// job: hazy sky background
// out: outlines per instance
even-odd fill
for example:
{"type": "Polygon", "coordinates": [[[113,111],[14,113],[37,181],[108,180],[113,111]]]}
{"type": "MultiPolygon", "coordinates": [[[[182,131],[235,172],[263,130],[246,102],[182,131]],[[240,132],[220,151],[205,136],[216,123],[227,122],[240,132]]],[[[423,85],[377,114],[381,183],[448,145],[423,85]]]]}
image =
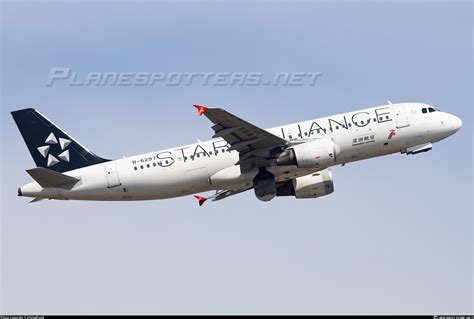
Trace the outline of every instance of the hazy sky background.
{"type": "Polygon", "coordinates": [[[1,130],[1,202],[2,230],[1,313],[473,313],[472,92],[472,2],[438,2],[213,2],[52,2],[2,1],[1,130]],[[252,191],[198,208],[193,196],[159,201],[112,203],[107,202],[45,201],[31,204],[16,196],[17,188],[31,180],[25,171],[35,165],[9,113],[18,108],[35,107],[99,156],[117,158],[208,139],[212,134],[210,121],[197,117],[193,103],[222,107],[264,128],[384,104],[388,98],[393,102],[426,102],[463,118],[463,127],[456,135],[435,145],[432,151],[414,156],[398,154],[333,168],[335,194],[315,200],[277,198],[267,204],[256,200],[252,191]],[[153,72],[323,72],[315,86],[291,87],[204,87],[200,85],[171,87],[71,87],[62,82],[46,88],[47,77],[50,67],[68,67],[82,74],[96,71],[153,72]]]}

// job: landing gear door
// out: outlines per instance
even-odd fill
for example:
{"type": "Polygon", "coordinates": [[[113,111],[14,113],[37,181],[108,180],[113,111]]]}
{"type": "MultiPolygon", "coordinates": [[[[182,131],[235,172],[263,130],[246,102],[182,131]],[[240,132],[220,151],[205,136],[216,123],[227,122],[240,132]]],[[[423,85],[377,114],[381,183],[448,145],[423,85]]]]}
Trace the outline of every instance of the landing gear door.
{"type": "Polygon", "coordinates": [[[109,188],[110,188],[122,185],[121,184],[118,174],[116,164],[115,162],[105,163],[105,171],[108,187],[109,188]]]}
{"type": "Polygon", "coordinates": [[[399,128],[407,127],[410,125],[409,123],[404,104],[392,104],[392,108],[394,115],[396,123],[396,127],[399,128]]]}

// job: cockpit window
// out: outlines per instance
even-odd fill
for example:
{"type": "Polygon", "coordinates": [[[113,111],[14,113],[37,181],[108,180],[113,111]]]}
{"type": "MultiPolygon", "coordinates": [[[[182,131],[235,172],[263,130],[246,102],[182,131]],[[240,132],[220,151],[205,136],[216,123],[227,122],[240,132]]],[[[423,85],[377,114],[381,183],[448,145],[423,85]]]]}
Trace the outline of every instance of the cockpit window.
{"type": "Polygon", "coordinates": [[[435,112],[440,110],[430,107],[426,108],[422,108],[422,113],[424,114],[429,112],[430,113],[435,112]]]}

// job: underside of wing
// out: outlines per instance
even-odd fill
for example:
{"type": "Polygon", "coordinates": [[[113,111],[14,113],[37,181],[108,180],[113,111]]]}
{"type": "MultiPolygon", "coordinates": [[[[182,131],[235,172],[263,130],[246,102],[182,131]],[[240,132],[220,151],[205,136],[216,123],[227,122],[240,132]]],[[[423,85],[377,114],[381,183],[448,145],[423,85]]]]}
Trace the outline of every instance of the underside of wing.
{"type": "Polygon", "coordinates": [[[222,190],[217,191],[214,195],[207,197],[197,195],[193,196],[198,200],[199,206],[203,205],[205,201],[209,200],[216,201],[224,199],[230,196],[231,196],[244,192],[253,188],[254,187],[248,187],[240,189],[222,190]]]}
{"type": "Polygon", "coordinates": [[[288,141],[254,125],[220,108],[208,108],[198,105],[194,105],[198,110],[200,115],[205,115],[215,125],[211,126],[215,133],[212,138],[223,138],[230,146],[230,150],[235,150],[239,152],[240,158],[238,163],[244,171],[254,167],[264,166],[267,159],[278,153],[280,153],[286,148],[288,141]]]}

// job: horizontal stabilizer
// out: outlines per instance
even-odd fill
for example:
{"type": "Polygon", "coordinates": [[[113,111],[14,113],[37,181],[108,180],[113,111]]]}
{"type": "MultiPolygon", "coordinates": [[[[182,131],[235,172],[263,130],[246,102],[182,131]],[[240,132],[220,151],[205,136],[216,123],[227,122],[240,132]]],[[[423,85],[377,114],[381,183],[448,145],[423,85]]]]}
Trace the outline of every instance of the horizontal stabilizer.
{"type": "Polygon", "coordinates": [[[26,171],[38,184],[44,188],[53,187],[64,188],[68,189],[75,185],[80,179],[73,177],[45,168],[39,167],[37,168],[30,169],[26,171]]]}
{"type": "Polygon", "coordinates": [[[32,203],[40,201],[46,199],[44,198],[39,198],[35,197],[34,199],[29,202],[30,203],[32,203]]]}

